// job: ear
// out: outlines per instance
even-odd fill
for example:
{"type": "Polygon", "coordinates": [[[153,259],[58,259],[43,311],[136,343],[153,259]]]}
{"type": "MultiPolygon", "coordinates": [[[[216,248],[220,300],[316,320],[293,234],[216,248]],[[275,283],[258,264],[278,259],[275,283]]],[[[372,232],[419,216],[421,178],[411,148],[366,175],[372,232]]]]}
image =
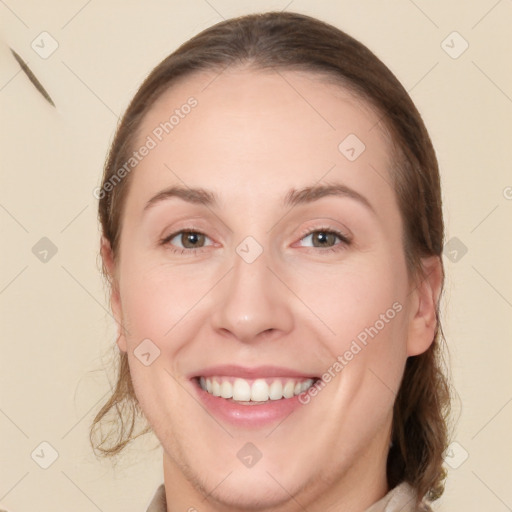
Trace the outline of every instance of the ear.
{"type": "Polygon", "coordinates": [[[109,241],[103,236],[101,238],[100,249],[102,260],[106,271],[107,271],[110,283],[110,303],[115,320],[118,326],[118,337],[116,342],[120,350],[123,352],[127,352],[126,343],[126,339],[124,333],[122,311],[119,288],[116,269],[113,252],[109,241]]]}
{"type": "Polygon", "coordinates": [[[443,269],[441,260],[439,256],[431,256],[421,260],[424,271],[424,276],[421,281],[414,289],[411,293],[412,297],[411,305],[412,303],[411,317],[409,327],[407,345],[407,355],[410,356],[418,355],[426,351],[431,345],[433,341],[437,326],[437,322],[436,311],[438,306],[443,280],[443,269]]]}

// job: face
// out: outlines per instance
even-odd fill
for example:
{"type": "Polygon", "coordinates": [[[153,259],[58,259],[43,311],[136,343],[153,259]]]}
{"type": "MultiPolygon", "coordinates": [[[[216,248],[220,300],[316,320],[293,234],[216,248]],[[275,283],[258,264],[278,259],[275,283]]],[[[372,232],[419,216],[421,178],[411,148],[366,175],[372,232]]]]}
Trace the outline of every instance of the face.
{"type": "Polygon", "coordinates": [[[294,71],[267,72],[242,69],[192,75],[167,91],[148,112],[139,131],[136,147],[140,160],[133,172],[123,212],[121,238],[115,271],[118,286],[112,297],[114,312],[126,330],[117,343],[127,353],[135,392],[144,413],[163,446],[166,491],[185,506],[219,506],[266,507],[298,503],[372,503],[386,491],[385,467],[395,395],[399,387],[407,356],[427,349],[429,337],[417,334],[422,300],[408,279],[402,240],[403,225],[392,186],[392,162],[388,141],[375,113],[346,90],[315,75],[294,71]]]}

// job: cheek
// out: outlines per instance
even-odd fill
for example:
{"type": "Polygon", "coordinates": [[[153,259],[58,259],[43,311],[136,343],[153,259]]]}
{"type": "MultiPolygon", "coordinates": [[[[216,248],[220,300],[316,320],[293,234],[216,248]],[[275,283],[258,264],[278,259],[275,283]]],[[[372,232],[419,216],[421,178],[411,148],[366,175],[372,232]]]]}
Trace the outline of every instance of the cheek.
{"type": "Polygon", "coordinates": [[[205,292],[198,281],[187,279],[181,275],[179,271],[169,269],[164,266],[149,266],[139,261],[145,258],[137,258],[133,255],[125,260],[123,286],[121,292],[121,296],[124,321],[129,331],[127,338],[130,346],[145,338],[153,339],[158,344],[172,335],[172,331],[182,320],[186,319],[193,306],[205,292]]]}
{"type": "MultiPolygon", "coordinates": [[[[357,255],[353,258],[348,258],[346,264],[336,267],[326,267],[324,272],[311,269],[296,280],[298,293],[329,329],[331,333],[316,319],[317,332],[323,332],[324,356],[326,376],[340,384],[341,402],[350,401],[357,396],[363,404],[379,404],[383,414],[387,412],[399,387],[407,354],[406,347],[408,318],[406,309],[407,289],[407,275],[403,256],[390,250],[357,255]]],[[[360,413],[366,414],[364,406],[360,413]]]]}
{"type": "Polygon", "coordinates": [[[308,266],[301,268],[291,268],[286,278],[293,283],[295,292],[326,325],[334,335],[333,339],[342,346],[359,336],[362,342],[369,337],[368,331],[389,331],[397,327],[397,321],[403,317],[398,310],[402,310],[406,291],[406,283],[405,266],[400,264],[400,258],[396,256],[377,253],[365,255],[356,254],[340,265],[308,266]]]}

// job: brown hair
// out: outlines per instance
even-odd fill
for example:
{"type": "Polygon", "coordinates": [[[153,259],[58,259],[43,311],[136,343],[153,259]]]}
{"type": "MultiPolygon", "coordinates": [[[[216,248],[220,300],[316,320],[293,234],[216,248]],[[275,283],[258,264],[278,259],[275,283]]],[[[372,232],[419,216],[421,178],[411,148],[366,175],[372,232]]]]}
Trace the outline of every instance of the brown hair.
{"type": "MultiPolygon", "coordinates": [[[[441,256],[444,238],[439,171],[435,152],[421,117],[408,94],[390,70],[362,44],[333,26],[308,16],[286,12],[270,12],[262,14],[253,14],[221,22],[203,31],[185,43],[160,63],[146,79],[131,102],[118,127],[104,168],[103,185],[110,181],[117,171],[130,157],[141,121],[159,96],[180,79],[197,71],[212,70],[221,72],[225,67],[248,64],[255,69],[292,69],[318,73],[341,84],[368,103],[379,115],[389,134],[395,165],[392,177],[404,225],[404,247],[409,273],[418,283],[425,278],[420,258],[433,255],[441,256]]],[[[387,475],[390,488],[404,481],[408,482],[417,490],[419,499],[425,495],[433,501],[443,493],[445,473],[442,465],[448,437],[446,421],[450,402],[449,389],[444,371],[440,343],[444,339],[439,319],[439,305],[437,305],[437,327],[433,342],[426,352],[408,358],[399,392],[394,405],[391,448],[388,456],[387,475]]],[[[117,384],[112,395],[95,417],[91,429],[91,443],[104,456],[116,455],[134,438],[148,431],[149,427],[135,435],[135,417],[141,413],[132,386],[126,353],[120,353],[117,384]],[[113,415],[115,420],[106,434],[101,429],[101,423],[113,415]],[[100,441],[93,441],[99,429],[100,441]]],[[[99,218],[104,236],[110,243],[115,261],[118,252],[123,207],[130,180],[129,174],[107,193],[101,192],[99,204],[99,218]]],[[[115,283],[103,264],[103,272],[112,287],[115,283]]]]}

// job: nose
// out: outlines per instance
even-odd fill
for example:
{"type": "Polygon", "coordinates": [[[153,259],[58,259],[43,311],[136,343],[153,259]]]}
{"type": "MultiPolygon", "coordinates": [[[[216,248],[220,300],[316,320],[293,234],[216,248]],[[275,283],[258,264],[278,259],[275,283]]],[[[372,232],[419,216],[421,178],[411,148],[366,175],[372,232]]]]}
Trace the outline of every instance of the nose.
{"type": "Polygon", "coordinates": [[[277,276],[265,251],[253,262],[249,263],[235,253],[232,269],[216,288],[213,299],[214,311],[210,318],[214,329],[225,336],[230,335],[244,343],[250,343],[271,336],[278,337],[291,331],[293,327],[292,302],[291,293],[277,276]]]}

